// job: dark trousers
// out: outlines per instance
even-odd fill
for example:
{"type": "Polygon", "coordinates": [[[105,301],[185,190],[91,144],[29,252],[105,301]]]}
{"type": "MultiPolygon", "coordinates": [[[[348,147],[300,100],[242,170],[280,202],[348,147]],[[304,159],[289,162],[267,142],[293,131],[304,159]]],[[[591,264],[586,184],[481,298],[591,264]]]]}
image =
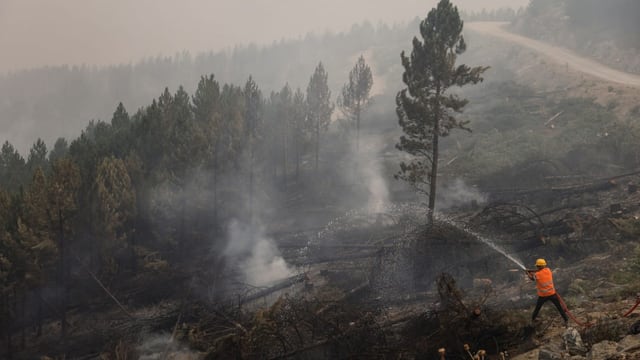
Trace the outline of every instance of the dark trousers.
{"type": "Polygon", "coordinates": [[[554,295],[543,297],[538,297],[537,301],[536,306],[532,315],[532,320],[535,320],[542,306],[545,302],[549,300],[553,303],[564,320],[565,322],[569,320],[564,310],[561,305],[558,297],[556,293],[554,295]]]}

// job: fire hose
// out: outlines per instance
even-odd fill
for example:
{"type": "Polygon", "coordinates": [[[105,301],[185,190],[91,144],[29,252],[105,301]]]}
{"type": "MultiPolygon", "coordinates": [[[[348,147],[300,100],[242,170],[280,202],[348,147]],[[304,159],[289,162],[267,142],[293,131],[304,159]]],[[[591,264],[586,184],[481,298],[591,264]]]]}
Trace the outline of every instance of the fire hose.
{"type": "Polygon", "coordinates": [[[556,294],[563,309],[568,316],[577,324],[582,327],[590,327],[594,325],[594,323],[583,323],[578,320],[570,311],[567,306],[560,294],[556,292],[556,294]]]}
{"type": "MultiPolygon", "coordinates": [[[[570,311],[567,306],[560,294],[556,293],[563,309],[572,320],[577,324],[582,327],[590,327],[594,325],[596,323],[583,323],[578,320],[570,311]]],[[[622,317],[626,317],[630,315],[640,304],[640,296],[638,296],[634,305],[627,312],[622,315],[622,317]]]]}

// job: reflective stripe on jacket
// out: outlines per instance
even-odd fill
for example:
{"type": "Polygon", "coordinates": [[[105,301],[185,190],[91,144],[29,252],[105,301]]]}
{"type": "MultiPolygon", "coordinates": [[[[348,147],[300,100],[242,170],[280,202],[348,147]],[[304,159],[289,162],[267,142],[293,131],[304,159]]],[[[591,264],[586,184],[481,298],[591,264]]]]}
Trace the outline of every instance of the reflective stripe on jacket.
{"type": "Polygon", "coordinates": [[[550,269],[545,267],[535,273],[535,277],[538,296],[543,297],[554,295],[556,292],[553,283],[552,273],[550,269]]]}

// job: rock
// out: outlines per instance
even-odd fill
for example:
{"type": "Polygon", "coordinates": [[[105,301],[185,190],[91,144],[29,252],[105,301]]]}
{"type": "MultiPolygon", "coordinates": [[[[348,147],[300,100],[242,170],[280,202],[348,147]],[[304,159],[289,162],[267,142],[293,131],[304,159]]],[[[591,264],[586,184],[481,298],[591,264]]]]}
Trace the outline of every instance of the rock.
{"type": "Polygon", "coordinates": [[[510,358],[510,360],[532,360],[539,359],[539,349],[534,349],[532,350],[522,354],[517,355],[514,357],[510,358]]]}
{"type": "Polygon", "coordinates": [[[538,360],[560,360],[564,359],[563,352],[562,344],[557,341],[553,341],[548,343],[541,347],[539,353],[538,360]]]}
{"type": "Polygon", "coordinates": [[[601,320],[605,320],[609,319],[610,315],[608,313],[602,312],[591,312],[587,314],[591,322],[596,322],[601,320]]]}
{"type": "Polygon", "coordinates": [[[636,335],[629,335],[624,337],[618,344],[617,350],[621,352],[634,353],[640,352],[640,334],[636,335]]]}
{"type": "Polygon", "coordinates": [[[581,337],[579,332],[575,328],[571,327],[565,330],[562,336],[565,348],[569,353],[571,355],[579,355],[583,356],[587,353],[587,349],[584,344],[581,337]]]}
{"type": "Polygon", "coordinates": [[[544,347],[539,350],[538,360],[562,360],[562,356],[560,352],[556,353],[551,349],[544,347]]]}
{"type": "Polygon", "coordinates": [[[591,349],[587,355],[587,360],[620,360],[625,358],[624,354],[619,353],[617,349],[618,344],[612,341],[606,340],[593,345],[591,349]]]}

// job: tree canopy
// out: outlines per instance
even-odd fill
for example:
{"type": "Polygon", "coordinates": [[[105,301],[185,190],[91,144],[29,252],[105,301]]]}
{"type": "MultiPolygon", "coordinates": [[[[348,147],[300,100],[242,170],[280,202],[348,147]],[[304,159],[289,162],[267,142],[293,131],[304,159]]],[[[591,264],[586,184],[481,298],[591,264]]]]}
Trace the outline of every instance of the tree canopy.
{"type": "Polygon", "coordinates": [[[403,78],[406,88],[398,92],[396,99],[398,119],[404,133],[397,145],[398,150],[406,152],[413,157],[410,161],[401,163],[397,177],[412,184],[420,191],[428,195],[428,221],[432,222],[435,205],[439,147],[439,138],[448,135],[452,129],[466,129],[467,122],[458,119],[454,116],[462,111],[468,100],[460,98],[456,93],[448,91],[453,87],[458,87],[483,81],[481,75],[487,68],[482,66],[472,68],[466,65],[456,65],[457,56],[466,51],[466,44],[462,35],[463,23],[456,7],[451,4],[449,0],[441,0],[436,7],[430,11],[419,27],[421,39],[413,38],[413,49],[409,57],[401,52],[401,59],[404,69],[403,78]]]}

